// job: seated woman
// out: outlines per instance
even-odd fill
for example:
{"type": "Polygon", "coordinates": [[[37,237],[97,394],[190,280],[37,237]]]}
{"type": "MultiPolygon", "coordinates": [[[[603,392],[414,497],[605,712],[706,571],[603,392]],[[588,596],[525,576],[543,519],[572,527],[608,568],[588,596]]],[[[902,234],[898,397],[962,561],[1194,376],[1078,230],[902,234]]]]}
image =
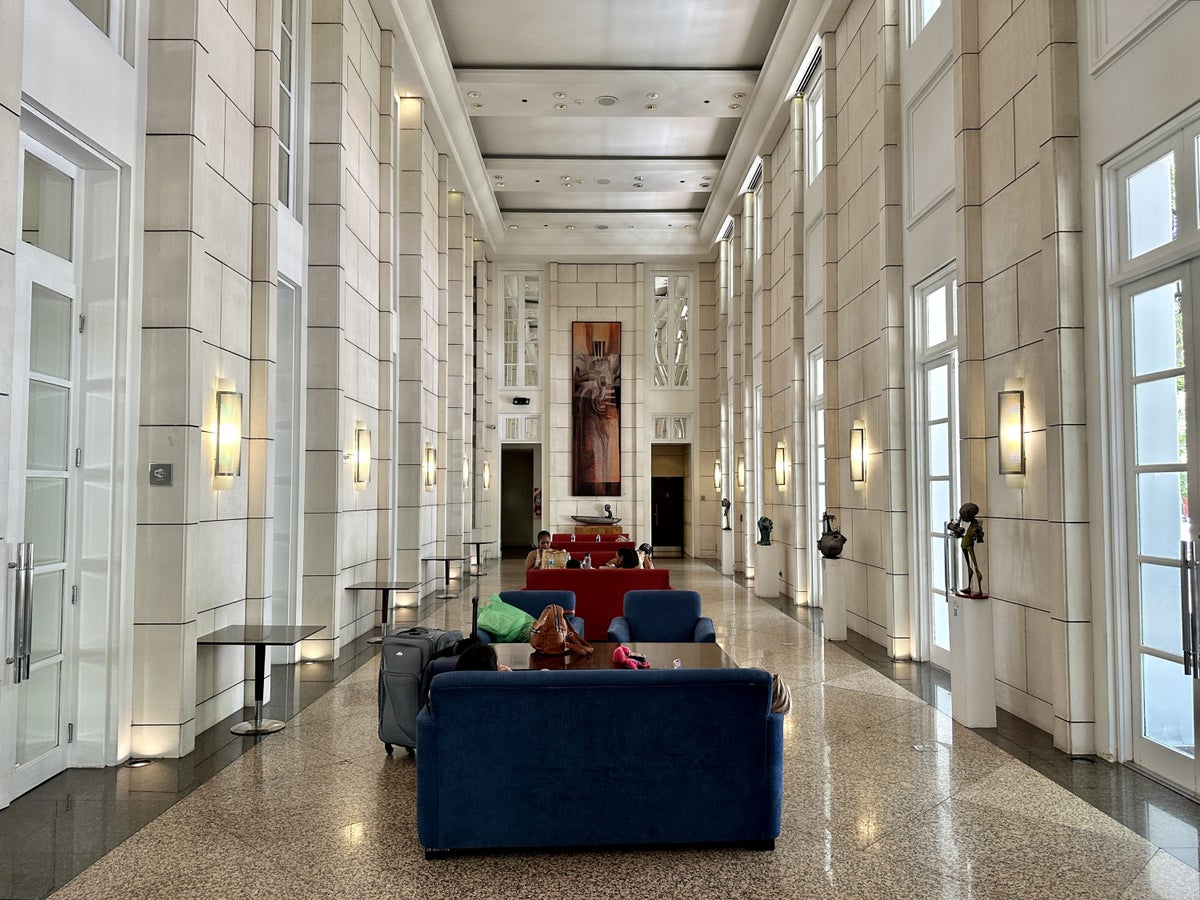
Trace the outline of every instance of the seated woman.
{"type": "Polygon", "coordinates": [[[630,569],[643,568],[643,561],[638,552],[632,548],[626,547],[621,547],[617,549],[616,554],[613,559],[606,563],[604,567],[630,569]]]}
{"type": "Polygon", "coordinates": [[[654,569],[653,556],[653,547],[647,543],[641,543],[637,549],[638,555],[641,561],[641,567],[647,569],[654,569]]]}
{"type": "Polygon", "coordinates": [[[528,571],[532,569],[541,568],[541,564],[545,551],[549,551],[551,546],[551,534],[547,531],[543,530],[538,533],[537,538],[537,549],[530,551],[527,556],[525,564],[525,570],[528,571]]]}
{"type": "Polygon", "coordinates": [[[510,667],[499,665],[496,651],[494,645],[478,643],[472,645],[461,654],[455,666],[455,671],[511,671],[510,667]]]}

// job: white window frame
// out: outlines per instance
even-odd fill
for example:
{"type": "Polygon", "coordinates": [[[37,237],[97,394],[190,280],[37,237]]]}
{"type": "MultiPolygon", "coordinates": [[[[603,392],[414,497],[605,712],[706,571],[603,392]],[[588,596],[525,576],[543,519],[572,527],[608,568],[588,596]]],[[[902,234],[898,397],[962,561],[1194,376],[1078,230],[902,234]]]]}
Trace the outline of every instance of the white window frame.
{"type": "Polygon", "coordinates": [[[499,345],[498,352],[500,387],[507,389],[523,389],[540,388],[542,384],[543,359],[545,355],[545,343],[542,339],[545,291],[542,272],[537,270],[514,270],[498,272],[498,292],[501,308],[501,326],[498,333],[499,345]],[[536,377],[531,381],[527,379],[526,350],[529,336],[525,327],[530,320],[525,316],[526,285],[529,277],[535,278],[538,290],[538,312],[533,322],[536,330],[537,358],[535,371],[536,377]],[[521,289],[519,299],[518,318],[515,323],[510,321],[506,282],[509,277],[520,278],[521,289]],[[506,349],[509,340],[510,324],[516,336],[515,341],[514,375],[510,381],[508,370],[509,364],[506,349]]]}
{"type": "Polygon", "coordinates": [[[651,368],[651,387],[655,390],[690,390],[693,385],[694,336],[697,280],[692,271],[677,269],[665,269],[652,272],[649,277],[648,304],[647,314],[650,325],[646,333],[650,344],[647,350],[651,368]],[[670,369],[667,374],[668,384],[658,384],[656,380],[659,373],[655,350],[656,308],[656,278],[666,278],[668,282],[668,299],[670,300],[666,330],[669,340],[670,369]],[[679,316],[674,294],[675,278],[687,278],[688,287],[685,316],[679,316]],[[687,341],[685,357],[681,362],[678,357],[678,344],[679,326],[681,319],[687,326],[687,341]],[[682,384],[676,384],[680,364],[684,367],[685,379],[682,384]]]}
{"type": "Polygon", "coordinates": [[[928,14],[922,21],[923,8],[932,0],[909,0],[908,4],[909,40],[910,45],[914,41],[945,4],[944,0],[935,0],[935,4],[928,14]]]}
{"type": "Polygon", "coordinates": [[[823,75],[818,72],[804,95],[805,105],[805,170],[806,184],[811,185],[824,168],[824,136],[825,120],[823,75]]]}
{"type": "Polygon", "coordinates": [[[826,444],[828,438],[824,426],[826,400],[824,379],[825,359],[823,346],[819,346],[809,354],[808,373],[808,476],[807,483],[809,518],[811,533],[809,558],[810,562],[810,605],[823,606],[823,590],[821,556],[817,549],[817,543],[822,531],[822,516],[826,510],[827,497],[826,444]]]}
{"type": "Polygon", "coordinates": [[[299,28],[302,0],[282,0],[280,25],[281,49],[279,87],[279,102],[281,113],[285,94],[289,102],[289,119],[286,131],[283,127],[281,114],[278,138],[279,170],[277,174],[276,197],[282,207],[292,212],[294,218],[298,206],[296,178],[299,127],[297,122],[300,109],[299,83],[300,71],[300,55],[299,28]],[[285,80],[284,61],[282,51],[285,41],[290,43],[289,72],[290,88],[285,80]],[[288,6],[292,9],[292,23],[290,31],[282,18],[282,8],[288,6]],[[286,196],[283,182],[286,170],[286,196]]]}

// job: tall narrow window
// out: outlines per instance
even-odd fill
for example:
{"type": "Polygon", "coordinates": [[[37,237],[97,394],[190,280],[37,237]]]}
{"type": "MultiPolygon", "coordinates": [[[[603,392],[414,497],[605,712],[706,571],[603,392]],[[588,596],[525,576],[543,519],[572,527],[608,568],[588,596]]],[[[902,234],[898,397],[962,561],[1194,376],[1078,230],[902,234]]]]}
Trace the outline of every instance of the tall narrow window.
{"type": "Polygon", "coordinates": [[[690,335],[691,277],[685,274],[655,275],[652,301],[654,377],[654,387],[690,387],[690,335]]]}
{"type": "Polygon", "coordinates": [[[295,49],[295,5],[298,0],[282,0],[279,102],[279,151],[278,198],[281,206],[289,209],[293,207],[294,160],[295,132],[294,123],[296,70],[295,49]]]}
{"type": "Polygon", "coordinates": [[[805,135],[807,183],[811,184],[824,167],[824,128],[825,120],[823,94],[823,77],[818,75],[805,94],[805,135]]]}
{"type": "Polygon", "coordinates": [[[929,22],[940,7],[943,0],[910,0],[910,42],[916,38],[929,22]]]}
{"type": "Polygon", "coordinates": [[[952,544],[946,536],[945,523],[956,517],[957,504],[961,502],[958,486],[958,460],[956,283],[951,267],[916,288],[914,322],[916,328],[918,463],[917,483],[920,494],[918,513],[924,549],[921,567],[923,614],[929,629],[930,659],[936,664],[948,668],[950,643],[946,572],[956,561],[952,544]]]}
{"type": "Polygon", "coordinates": [[[822,587],[820,578],[821,570],[819,555],[815,552],[818,538],[822,531],[822,516],[826,510],[826,464],[824,358],[822,348],[810,353],[808,378],[809,394],[809,424],[808,431],[810,443],[809,452],[809,522],[811,530],[810,546],[815,551],[810,554],[812,569],[810,573],[811,596],[820,597],[822,587]]]}
{"type": "Polygon", "coordinates": [[[110,0],[71,0],[72,4],[78,9],[98,28],[106,35],[111,35],[111,5],[110,0]]]}
{"type": "Polygon", "coordinates": [[[504,314],[502,359],[505,387],[537,387],[540,382],[539,334],[541,281],[539,273],[506,273],[501,276],[504,314]]]}

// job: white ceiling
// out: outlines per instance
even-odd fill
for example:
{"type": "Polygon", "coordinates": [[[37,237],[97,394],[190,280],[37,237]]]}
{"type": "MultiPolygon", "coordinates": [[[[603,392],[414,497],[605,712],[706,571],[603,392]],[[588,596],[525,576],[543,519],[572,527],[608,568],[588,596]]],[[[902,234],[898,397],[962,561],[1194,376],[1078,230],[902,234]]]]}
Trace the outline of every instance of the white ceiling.
{"type": "Polygon", "coordinates": [[[778,119],[787,84],[800,62],[821,0],[404,0],[391,0],[424,82],[438,109],[438,123],[455,149],[453,161],[499,256],[547,255],[559,259],[623,255],[705,255],[763,131],[778,119]]]}

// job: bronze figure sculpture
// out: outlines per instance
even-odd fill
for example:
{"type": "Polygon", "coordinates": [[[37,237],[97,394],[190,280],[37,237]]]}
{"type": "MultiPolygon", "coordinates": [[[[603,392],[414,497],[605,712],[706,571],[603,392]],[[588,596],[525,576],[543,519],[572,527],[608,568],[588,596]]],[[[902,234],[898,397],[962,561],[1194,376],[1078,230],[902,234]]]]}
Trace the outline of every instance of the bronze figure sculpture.
{"type": "Polygon", "coordinates": [[[984,531],[982,523],[978,521],[979,506],[972,502],[966,502],[960,508],[958,518],[947,523],[948,532],[960,540],[961,552],[966,563],[967,575],[966,587],[962,592],[965,596],[980,597],[986,596],[982,590],[982,573],[976,560],[975,545],[984,542],[984,531]],[[977,588],[973,592],[972,588],[973,579],[977,588]]]}
{"type": "Polygon", "coordinates": [[[771,519],[765,516],[761,516],[757,521],[760,537],[758,544],[768,546],[771,544],[770,536],[773,529],[773,523],[771,519]]]}

